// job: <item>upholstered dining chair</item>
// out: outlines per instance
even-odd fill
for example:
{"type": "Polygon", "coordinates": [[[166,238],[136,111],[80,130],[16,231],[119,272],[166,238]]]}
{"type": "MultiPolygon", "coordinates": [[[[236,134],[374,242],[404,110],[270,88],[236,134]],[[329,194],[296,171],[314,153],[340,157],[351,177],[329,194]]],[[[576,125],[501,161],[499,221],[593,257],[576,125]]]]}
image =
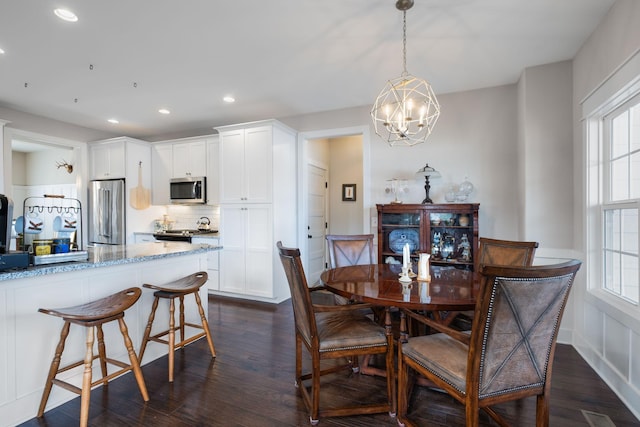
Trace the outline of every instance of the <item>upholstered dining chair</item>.
{"type": "MultiPolygon", "coordinates": [[[[359,265],[376,264],[376,259],[373,242],[374,234],[346,235],[330,234],[325,236],[328,244],[329,259],[331,268],[359,265]]],[[[370,354],[363,357],[361,373],[368,374],[372,373],[367,369],[370,359],[370,354]]],[[[384,309],[380,307],[370,307],[377,321],[383,318],[384,309]]],[[[334,302],[339,305],[350,304],[349,300],[339,295],[334,295],[334,302]]],[[[353,362],[359,370],[357,358],[354,358],[353,362]]]]}
{"type": "MultiPolygon", "coordinates": [[[[536,250],[539,244],[533,241],[519,241],[503,240],[480,237],[478,254],[476,258],[476,269],[478,269],[483,265],[522,266],[531,266],[534,259],[536,250]]],[[[467,329],[472,321],[473,311],[466,311],[457,314],[457,323],[461,329],[467,329]]]]}
{"type": "Polygon", "coordinates": [[[386,412],[395,416],[395,383],[393,374],[387,376],[387,395],[384,402],[338,408],[320,408],[320,377],[329,374],[334,373],[351,366],[347,365],[320,368],[321,360],[328,359],[348,358],[353,355],[382,354],[386,355],[386,370],[393,373],[394,365],[394,347],[391,336],[386,335],[385,329],[358,311],[347,305],[318,306],[312,304],[310,292],[300,257],[300,249],[284,247],[281,242],[276,242],[282,264],[289,284],[294,315],[295,327],[296,368],[295,381],[310,415],[311,425],[317,424],[320,417],[342,416],[386,412]],[[309,373],[302,373],[302,350],[303,346],[311,356],[311,369],[309,373]]]}
{"type": "Polygon", "coordinates": [[[501,240],[482,237],[479,238],[479,249],[477,259],[477,266],[488,265],[517,266],[529,266],[533,263],[535,252],[538,247],[538,242],[501,240]]]}
{"type": "Polygon", "coordinates": [[[558,330],[571,287],[582,262],[574,260],[559,264],[552,265],[512,267],[487,265],[480,266],[480,293],[477,300],[469,342],[466,344],[444,333],[409,338],[408,342],[401,344],[399,351],[398,372],[398,421],[400,425],[416,425],[407,418],[411,373],[418,373],[465,405],[467,427],[478,426],[480,408],[501,426],[509,425],[505,419],[493,409],[491,405],[536,395],[536,426],[540,427],[549,425],[549,398],[551,387],[551,377],[558,330]]]}

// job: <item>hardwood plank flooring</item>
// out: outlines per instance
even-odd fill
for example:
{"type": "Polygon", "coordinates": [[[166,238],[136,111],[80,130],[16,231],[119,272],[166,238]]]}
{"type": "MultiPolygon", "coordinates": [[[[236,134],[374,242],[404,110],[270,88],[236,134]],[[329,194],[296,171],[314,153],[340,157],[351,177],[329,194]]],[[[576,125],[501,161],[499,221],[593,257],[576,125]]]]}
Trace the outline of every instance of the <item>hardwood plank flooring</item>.
{"type": "MultiPolygon", "coordinates": [[[[308,415],[294,384],[294,335],[293,316],[290,300],[276,306],[216,297],[209,297],[209,320],[217,353],[217,359],[211,359],[205,340],[200,340],[176,352],[174,384],[167,381],[167,358],[164,357],[142,367],[151,400],[145,404],[141,398],[132,374],[128,374],[92,391],[89,422],[91,426],[109,427],[136,426],[180,427],[185,426],[279,426],[309,426],[308,415]]],[[[590,411],[607,415],[617,427],[638,427],[640,423],[570,345],[558,345],[554,367],[550,417],[551,426],[589,426],[581,410],[590,411]]],[[[464,408],[445,394],[417,386],[411,400],[411,418],[420,424],[439,427],[464,426],[464,408]]],[[[385,400],[385,382],[383,378],[354,374],[347,370],[323,380],[321,403],[332,405],[347,400],[385,400]]],[[[80,397],[46,412],[43,418],[26,421],[22,426],[66,427],[78,424],[80,397]]],[[[319,426],[397,426],[397,420],[385,414],[336,418],[321,418],[319,426]]],[[[526,399],[519,403],[502,405],[498,408],[514,426],[535,425],[535,399],[526,399]]],[[[494,426],[485,414],[481,414],[481,426],[494,426]]]]}

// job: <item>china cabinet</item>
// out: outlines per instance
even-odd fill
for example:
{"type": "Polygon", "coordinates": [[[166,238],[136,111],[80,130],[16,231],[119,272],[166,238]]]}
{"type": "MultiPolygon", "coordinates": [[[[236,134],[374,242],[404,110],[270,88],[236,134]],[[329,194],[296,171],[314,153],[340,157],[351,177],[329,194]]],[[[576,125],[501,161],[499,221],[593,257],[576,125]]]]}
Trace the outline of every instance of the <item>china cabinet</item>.
{"type": "Polygon", "coordinates": [[[478,249],[478,218],[479,204],[452,203],[448,204],[377,204],[378,224],[378,261],[382,263],[401,264],[403,260],[403,248],[408,242],[412,262],[416,265],[420,252],[431,254],[430,261],[432,265],[448,265],[467,270],[473,270],[476,253],[478,249]]]}

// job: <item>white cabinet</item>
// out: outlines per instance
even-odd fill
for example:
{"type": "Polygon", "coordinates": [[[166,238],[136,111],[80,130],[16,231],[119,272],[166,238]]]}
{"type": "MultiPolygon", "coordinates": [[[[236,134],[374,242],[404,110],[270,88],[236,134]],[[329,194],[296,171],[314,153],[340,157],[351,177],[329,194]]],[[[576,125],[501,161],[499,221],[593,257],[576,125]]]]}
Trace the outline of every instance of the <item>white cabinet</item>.
{"type": "Polygon", "coordinates": [[[220,180],[219,172],[220,166],[220,157],[219,140],[218,136],[213,136],[215,137],[208,138],[206,146],[207,154],[207,204],[212,205],[218,205],[220,202],[220,190],[219,186],[220,180]]]}
{"type": "Polygon", "coordinates": [[[191,177],[200,177],[206,175],[206,139],[193,140],[195,141],[175,143],[173,145],[173,157],[172,174],[174,178],[191,177]]]}
{"type": "Polygon", "coordinates": [[[169,183],[172,176],[173,158],[172,144],[154,144],[152,147],[152,198],[154,205],[166,205],[170,204],[170,200],[169,183]]]}
{"type": "Polygon", "coordinates": [[[223,248],[220,254],[220,293],[237,297],[275,303],[282,302],[290,296],[286,278],[276,250],[276,241],[281,240],[287,244],[296,243],[296,135],[295,131],[274,120],[263,121],[215,128],[219,131],[220,216],[221,244],[223,248]]]}
{"type": "Polygon", "coordinates": [[[274,243],[272,233],[272,209],[270,204],[249,204],[245,205],[223,205],[220,212],[224,233],[222,239],[221,266],[222,264],[220,290],[239,294],[269,298],[273,298],[273,281],[265,279],[272,277],[274,243]]]}
{"type": "Polygon", "coordinates": [[[152,147],[153,205],[170,205],[169,181],[173,178],[196,177],[207,176],[207,198],[209,204],[218,204],[218,188],[217,147],[218,135],[209,135],[201,137],[155,142],[152,147]],[[215,161],[215,167],[210,166],[211,161],[215,161]]]}
{"type": "Polygon", "coordinates": [[[124,139],[115,139],[89,145],[90,173],[91,179],[107,179],[124,178],[126,175],[126,151],[124,139]]]}
{"type": "Polygon", "coordinates": [[[237,129],[220,132],[220,156],[222,160],[220,164],[220,203],[236,203],[240,202],[253,203],[266,203],[271,202],[272,194],[272,169],[273,137],[272,126],[261,126],[244,129],[237,129]]]}
{"type": "MultiPolygon", "coordinates": [[[[207,254],[207,270],[208,276],[207,287],[209,291],[218,291],[220,288],[220,276],[219,267],[220,249],[215,251],[209,251],[207,254]]],[[[201,237],[192,237],[192,244],[207,244],[216,246],[219,245],[219,238],[201,237]]]]}

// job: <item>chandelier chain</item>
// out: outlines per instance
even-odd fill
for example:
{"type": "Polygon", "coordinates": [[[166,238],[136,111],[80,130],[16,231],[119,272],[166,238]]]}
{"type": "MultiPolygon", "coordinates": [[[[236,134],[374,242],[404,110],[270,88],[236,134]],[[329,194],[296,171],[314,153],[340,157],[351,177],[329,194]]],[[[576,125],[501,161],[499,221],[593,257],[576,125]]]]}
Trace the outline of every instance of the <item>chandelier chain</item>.
{"type": "Polygon", "coordinates": [[[407,10],[403,11],[403,71],[402,76],[404,76],[408,75],[407,67],[406,62],[407,51],[406,44],[406,11],[407,10]]]}

